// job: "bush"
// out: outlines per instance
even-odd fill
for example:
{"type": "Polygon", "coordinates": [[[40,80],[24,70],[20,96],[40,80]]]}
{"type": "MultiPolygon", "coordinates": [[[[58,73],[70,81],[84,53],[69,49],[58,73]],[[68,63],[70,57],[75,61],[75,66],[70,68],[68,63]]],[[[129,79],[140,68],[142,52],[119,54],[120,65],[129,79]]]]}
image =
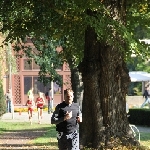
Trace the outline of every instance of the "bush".
{"type": "Polygon", "coordinates": [[[150,126],[150,109],[129,109],[129,116],[130,114],[129,119],[129,123],[132,124],[139,125],[143,125],[150,126]]]}
{"type": "Polygon", "coordinates": [[[0,83],[0,116],[2,116],[5,112],[6,114],[6,102],[4,94],[3,87],[2,83],[0,83]]]}

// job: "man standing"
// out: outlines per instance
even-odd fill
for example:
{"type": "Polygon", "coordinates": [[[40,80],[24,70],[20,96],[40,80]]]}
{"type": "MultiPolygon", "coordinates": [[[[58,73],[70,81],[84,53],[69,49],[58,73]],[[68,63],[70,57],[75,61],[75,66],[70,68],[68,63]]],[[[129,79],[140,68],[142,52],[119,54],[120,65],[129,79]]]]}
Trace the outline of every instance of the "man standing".
{"type": "Polygon", "coordinates": [[[145,87],[145,90],[143,94],[143,99],[145,96],[145,101],[141,106],[142,109],[147,103],[150,103],[149,100],[150,102],[149,97],[149,93],[147,87],[145,87]]]}
{"type": "Polygon", "coordinates": [[[73,103],[73,91],[69,89],[68,89],[64,91],[64,101],[56,106],[55,110],[51,118],[51,122],[52,124],[56,124],[57,137],[59,150],[63,150],[67,149],[69,150],[74,149],[79,150],[79,140],[78,127],[79,127],[78,123],[80,122],[81,118],[80,116],[81,114],[78,103],[73,103]]]}
{"type": "Polygon", "coordinates": [[[7,112],[11,113],[11,95],[10,91],[11,93],[10,89],[9,89],[5,96],[6,96],[6,100],[7,108],[7,112]]]}
{"type": "Polygon", "coordinates": [[[47,91],[45,95],[47,100],[48,100],[48,114],[52,113],[53,112],[52,109],[52,89],[50,87],[48,93],[47,91]]]}

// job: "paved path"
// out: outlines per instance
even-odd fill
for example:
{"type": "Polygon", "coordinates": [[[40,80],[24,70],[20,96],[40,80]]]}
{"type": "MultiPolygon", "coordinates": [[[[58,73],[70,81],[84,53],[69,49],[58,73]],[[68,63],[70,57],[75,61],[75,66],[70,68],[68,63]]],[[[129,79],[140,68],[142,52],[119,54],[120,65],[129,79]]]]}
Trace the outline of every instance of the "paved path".
{"type": "MultiPolygon", "coordinates": [[[[0,120],[2,121],[9,122],[29,122],[28,115],[28,113],[27,112],[23,112],[20,114],[17,112],[13,113],[15,114],[9,113],[7,113],[2,116],[0,120]]],[[[48,114],[48,112],[43,112],[43,117],[41,121],[42,123],[46,124],[50,124],[51,122],[51,115],[53,114],[48,114]]],[[[37,112],[34,112],[32,119],[33,123],[35,122],[38,123],[38,117],[37,112]]]]}
{"type": "MultiPolygon", "coordinates": [[[[28,115],[28,113],[26,112],[22,112],[20,115],[18,112],[13,114],[11,113],[7,113],[2,116],[0,120],[7,122],[17,122],[15,121],[22,122],[29,122],[28,115]]],[[[42,123],[47,124],[51,124],[51,115],[53,114],[48,114],[48,112],[43,112],[43,116],[42,123]]],[[[150,127],[140,126],[138,125],[136,126],[140,132],[149,132],[150,134],[150,127]]],[[[32,118],[34,124],[34,122],[38,123],[38,119],[37,112],[34,112],[33,119],[32,118]]]]}
{"type": "Polygon", "coordinates": [[[136,125],[136,126],[140,132],[150,133],[150,127],[142,126],[136,125]]]}

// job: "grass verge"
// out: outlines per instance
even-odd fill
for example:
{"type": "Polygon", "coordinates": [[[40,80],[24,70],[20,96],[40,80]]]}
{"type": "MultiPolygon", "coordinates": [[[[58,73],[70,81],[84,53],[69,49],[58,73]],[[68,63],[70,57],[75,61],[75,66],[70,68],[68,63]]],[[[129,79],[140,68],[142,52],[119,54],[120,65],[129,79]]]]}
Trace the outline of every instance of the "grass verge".
{"type": "MultiPolygon", "coordinates": [[[[5,148],[1,140],[3,139],[2,136],[3,135],[7,134],[8,138],[12,139],[12,137],[9,137],[8,134],[8,133],[12,133],[16,132],[14,135],[13,139],[19,139],[19,137],[21,141],[25,140],[25,143],[19,145],[18,143],[17,147],[21,147],[21,149],[42,149],[49,149],[53,150],[58,149],[57,144],[56,134],[55,127],[54,125],[46,124],[41,124],[35,123],[31,125],[30,124],[29,122],[2,122],[1,120],[0,125],[0,148],[6,149],[9,147],[11,147],[12,149],[13,145],[15,150],[15,144],[7,144],[5,148]],[[16,133],[19,133],[18,136],[19,136],[18,138],[16,133]],[[28,139],[28,140],[25,139],[29,138],[28,139]],[[24,145],[23,147],[21,146],[24,145]]],[[[7,140],[9,139],[4,139],[7,140]]],[[[10,135],[12,136],[12,134],[10,135]]]]}
{"type": "Polygon", "coordinates": [[[56,132],[54,124],[53,126],[52,124],[48,131],[41,137],[37,137],[39,138],[34,139],[31,141],[29,142],[32,143],[34,145],[38,146],[42,145],[46,147],[48,147],[53,150],[54,149],[58,149],[58,146],[56,136],[56,132]]]}
{"type": "MultiPolygon", "coordinates": [[[[7,132],[12,132],[17,131],[19,132],[23,130],[30,131],[32,132],[29,134],[31,134],[35,133],[31,131],[35,131],[38,132],[43,131],[44,131],[42,135],[39,136],[32,139],[30,139],[30,135],[29,135],[29,139],[27,144],[32,145],[30,146],[35,146],[34,148],[35,150],[37,146],[37,149],[47,149],[56,150],[58,149],[57,144],[56,133],[55,129],[55,125],[45,124],[36,124],[30,125],[29,122],[5,122],[1,121],[0,124],[0,136],[6,133],[7,132]]],[[[150,150],[150,131],[149,133],[141,132],[140,135],[140,142],[142,146],[146,146],[148,148],[144,150],[150,150]]]]}

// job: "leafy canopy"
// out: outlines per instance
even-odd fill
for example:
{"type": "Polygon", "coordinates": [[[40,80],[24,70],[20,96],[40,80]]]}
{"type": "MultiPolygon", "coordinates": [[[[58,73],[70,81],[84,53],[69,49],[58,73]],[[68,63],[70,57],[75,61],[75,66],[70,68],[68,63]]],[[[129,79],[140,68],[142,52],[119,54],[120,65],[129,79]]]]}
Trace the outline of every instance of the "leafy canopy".
{"type": "MultiPolygon", "coordinates": [[[[139,36],[135,34],[135,30],[139,27],[143,29],[148,33],[149,33],[150,6],[149,8],[150,2],[146,0],[131,1],[121,5],[126,5],[127,10],[122,10],[123,6],[116,8],[121,12],[115,15],[117,16],[112,16],[111,11],[111,7],[109,7],[109,3],[107,5],[107,1],[89,0],[75,0],[71,1],[67,0],[53,0],[49,1],[43,0],[27,0],[25,4],[22,0],[1,0],[0,18],[2,25],[1,31],[4,33],[9,31],[6,41],[14,42],[22,44],[23,39],[27,36],[31,38],[38,49],[41,55],[35,57],[35,61],[40,65],[45,65],[44,61],[47,63],[44,70],[42,70],[40,74],[44,76],[47,71],[53,71],[50,69],[46,70],[47,65],[52,66],[49,64],[57,64],[58,58],[62,58],[62,61],[72,60],[73,65],[78,65],[84,56],[83,52],[84,46],[85,32],[89,26],[93,28],[97,35],[97,39],[102,42],[106,44],[115,46],[122,51],[125,59],[130,59],[132,53],[133,53],[141,57],[146,58],[150,53],[146,48],[149,49],[145,43],[139,43],[139,36]],[[63,52],[60,52],[58,57],[55,53],[51,45],[59,46],[63,46],[63,52]],[[126,47],[122,44],[116,39],[116,35],[126,43],[126,47]]],[[[29,50],[24,51],[29,57],[29,50]]]]}

